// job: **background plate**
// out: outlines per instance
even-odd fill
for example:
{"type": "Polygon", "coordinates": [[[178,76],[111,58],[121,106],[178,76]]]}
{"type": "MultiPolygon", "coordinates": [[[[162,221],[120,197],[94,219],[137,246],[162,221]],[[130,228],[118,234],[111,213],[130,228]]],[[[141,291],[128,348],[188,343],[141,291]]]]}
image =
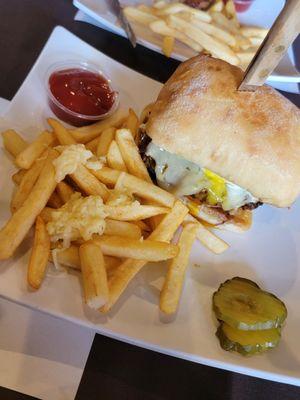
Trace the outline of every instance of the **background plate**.
{"type": "MultiPolygon", "coordinates": [[[[122,36],[126,36],[119,24],[116,17],[113,13],[109,4],[109,0],[73,0],[73,4],[79,9],[92,18],[103,28],[116,33],[122,36]]],[[[252,25],[256,25],[266,27],[270,27],[283,6],[285,0],[277,0],[272,3],[272,7],[270,7],[270,1],[266,0],[260,0],[254,2],[252,6],[247,12],[239,14],[239,18],[242,23],[252,25]]],[[[296,70],[292,48],[287,53],[267,81],[270,82],[300,82],[300,73],[296,70]]],[[[148,28],[137,23],[131,22],[137,36],[138,42],[149,49],[162,53],[161,48],[162,43],[161,36],[151,32],[148,28]]],[[[180,42],[176,41],[174,51],[172,54],[172,58],[182,61],[195,55],[197,53],[180,42]]],[[[152,4],[152,0],[121,0],[122,6],[129,5],[134,5],[142,3],[152,4]]]]}
{"type": "MultiPolygon", "coordinates": [[[[215,256],[199,245],[194,246],[181,303],[176,319],[169,323],[160,316],[158,306],[158,296],[165,272],[165,265],[147,265],[130,285],[110,315],[103,316],[90,310],[83,304],[80,279],[76,273],[55,274],[50,271],[41,289],[37,292],[29,292],[26,282],[26,268],[30,238],[25,241],[13,259],[1,263],[0,276],[0,292],[2,296],[16,302],[92,328],[105,335],[147,348],[208,365],[269,379],[300,385],[300,344],[299,340],[300,320],[299,313],[300,293],[299,256],[300,228],[299,224],[300,206],[298,201],[291,210],[279,210],[265,206],[256,210],[254,225],[251,231],[242,235],[224,232],[219,234],[232,245],[223,256],[215,256]],[[258,284],[280,296],[288,307],[289,315],[280,346],[266,355],[247,358],[226,352],[221,349],[215,336],[216,324],[211,311],[211,297],[221,282],[234,276],[241,276],[255,280],[258,284]]],[[[122,106],[127,107],[132,106],[138,113],[141,108],[155,98],[160,88],[160,84],[131,70],[100,53],[61,27],[56,27],[34,66],[13,100],[6,114],[0,121],[0,129],[14,127],[27,137],[32,139],[45,125],[44,118],[51,115],[46,102],[43,81],[45,72],[49,65],[63,59],[83,59],[99,65],[109,73],[116,85],[120,89],[122,106]]],[[[14,169],[2,147],[0,153],[0,221],[2,225],[9,216],[9,201],[13,188],[10,177],[14,169]]]]}

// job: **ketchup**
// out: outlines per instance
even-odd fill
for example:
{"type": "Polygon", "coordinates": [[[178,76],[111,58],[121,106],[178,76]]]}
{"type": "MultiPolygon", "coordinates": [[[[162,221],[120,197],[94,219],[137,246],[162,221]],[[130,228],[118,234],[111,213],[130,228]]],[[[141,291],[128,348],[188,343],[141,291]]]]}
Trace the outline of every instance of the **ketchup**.
{"type": "Polygon", "coordinates": [[[108,81],[101,75],[97,73],[78,68],[70,68],[51,73],[49,80],[49,88],[56,101],[50,99],[49,105],[54,113],[61,119],[73,125],[78,126],[85,125],[93,122],[109,111],[112,107],[116,99],[116,94],[111,88],[108,81]]]}
{"type": "Polygon", "coordinates": [[[234,0],[234,2],[235,8],[238,13],[244,12],[249,9],[253,1],[254,0],[234,0]]]}

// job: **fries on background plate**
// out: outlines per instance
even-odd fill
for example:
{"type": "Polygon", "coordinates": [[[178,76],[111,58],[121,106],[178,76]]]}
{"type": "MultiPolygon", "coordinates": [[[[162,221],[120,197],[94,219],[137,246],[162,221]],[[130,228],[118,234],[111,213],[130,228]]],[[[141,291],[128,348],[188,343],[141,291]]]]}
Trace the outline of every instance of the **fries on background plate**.
{"type": "Polygon", "coordinates": [[[174,1],[172,2],[158,0],[153,2],[152,6],[141,4],[134,6],[128,6],[124,8],[125,13],[127,17],[131,22],[143,25],[161,38],[162,53],[169,57],[173,54],[176,41],[180,42],[189,47],[198,53],[203,51],[217,58],[219,58],[245,69],[252,59],[258,48],[267,34],[267,29],[254,26],[243,26],[239,23],[233,2],[232,0],[228,0],[225,6],[221,0],[217,1],[206,11],[199,10],[183,3],[174,1]]]}

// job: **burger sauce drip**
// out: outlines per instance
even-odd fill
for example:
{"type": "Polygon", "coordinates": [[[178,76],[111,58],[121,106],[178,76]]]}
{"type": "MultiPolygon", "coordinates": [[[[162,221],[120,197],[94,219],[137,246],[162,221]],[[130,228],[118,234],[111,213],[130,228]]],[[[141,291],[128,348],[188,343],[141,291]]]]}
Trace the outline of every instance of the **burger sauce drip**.
{"type": "MultiPolygon", "coordinates": [[[[69,110],[79,114],[90,116],[99,116],[107,113],[112,106],[115,100],[115,92],[111,90],[108,82],[104,77],[99,74],[77,68],[73,68],[55,72],[49,77],[49,87],[51,92],[57,101],[69,110]]],[[[58,109],[53,102],[51,105],[52,110],[57,114],[58,109]]],[[[68,119],[70,123],[75,122],[68,119]]],[[[65,120],[67,118],[61,118],[65,120]]]]}

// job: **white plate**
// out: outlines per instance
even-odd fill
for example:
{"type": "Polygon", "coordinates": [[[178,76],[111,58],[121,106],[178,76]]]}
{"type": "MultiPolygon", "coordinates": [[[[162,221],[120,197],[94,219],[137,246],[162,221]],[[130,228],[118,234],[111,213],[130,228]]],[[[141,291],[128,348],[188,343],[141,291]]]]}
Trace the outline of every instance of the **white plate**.
{"type": "MultiPolygon", "coordinates": [[[[109,6],[109,0],[73,0],[73,4],[94,20],[96,25],[125,37],[126,35],[124,31],[120,26],[116,17],[109,6]]],[[[278,0],[272,3],[271,8],[269,0],[257,0],[247,12],[238,15],[242,23],[247,24],[257,25],[265,27],[270,27],[284,4],[284,0],[278,0]]],[[[275,70],[267,80],[269,82],[300,82],[300,75],[296,68],[292,48],[288,51],[275,70]]],[[[160,36],[152,32],[148,28],[137,23],[131,23],[136,34],[138,43],[152,50],[162,53],[161,48],[162,42],[160,36]]],[[[172,58],[182,61],[195,55],[196,52],[176,40],[176,42],[172,58]]],[[[123,0],[121,5],[135,5],[139,3],[147,3],[151,4],[152,0],[123,0]]]]}
{"type": "MultiPolygon", "coordinates": [[[[300,202],[290,210],[278,210],[265,206],[256,210],[254,226],[251,231],[242,235],[230,233],[220,233],[232,246],[223,256],[215,256],[196,243],[191,256],[191,265],[188,272],[185,287],[177,317],[173,322],[167,323],[160,318],[158,307],[158,295],[166,267],[162,265],[150,265],[143,270],[130,285],[111,314],[107,317],[91,311],[83,304],[79,277],[74,273],[57,275],[49,274],[40,290],[36,292],[28,291],[26,280],[26,268],[30,239],[26,240],[13,259],[1,263],[0,276],[0,292],[2,296],[21,304],[94,328],[100,333],[144,347],[212,366],[279,381],[300,385],[300,344],[299,340],[300,322],[299,312],[300,296],[299,255],[300,230],[299,226],[300,202]],[[216,324],[211,311],[211,297],[221,282],[234,276],[241,276],[255,280],[263,287],[281,297],[288,307],[289,315],[280,346],[264,355],[248,358],[226,352],[221,349],[215,336],[216,324]]],[[[146,104],[155,98],[160,88],[160,84],[131,70],[107,57],[62,28],[56,27],[36,63],[13,100],[7,113],[0,123],[0,128],[15,127],[27,137],[31,138],[45,126],[44,118],[51,115],[46,103],[43,86],[43,75],[49,65],[63,59],[84,59],[99,65],[109,73],[121,92],[121,102],[124,107],[132,106],[138,112],[146,104]]],[[[1,225],[9,216],[9,200],[13,189],[10,177],[14,169],[6,154],[1,148],[0,174],[1,178],[0,189],[0,219],[1,225]]]]}

